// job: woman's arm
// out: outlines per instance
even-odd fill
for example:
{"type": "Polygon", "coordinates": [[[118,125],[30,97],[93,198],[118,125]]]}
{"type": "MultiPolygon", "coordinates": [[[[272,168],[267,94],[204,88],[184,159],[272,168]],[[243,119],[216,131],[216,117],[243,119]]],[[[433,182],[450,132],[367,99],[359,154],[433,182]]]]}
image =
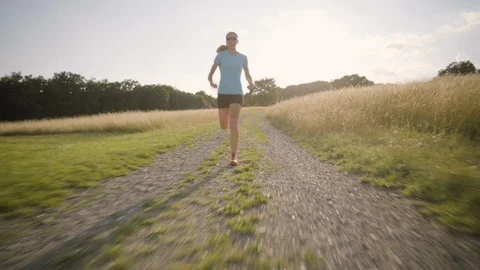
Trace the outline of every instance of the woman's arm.
{"type": "Polygon", "coordinates": [[[249,84],[253,84],[253,81],[251,76],[250,73],[248,66],[245,66],[244,69],[245,73],[245,77],[249,84]]]}
{"type": "Polygon", "coordinates": [[[215,88],[217,87],[217,85],[213,83],[213,75],[216,70],[218,66],[218,64],[214,62],[214,63],[211,68],[210,73],[208,75],[208,79],[210,83],[211,86],[215,88]]]}

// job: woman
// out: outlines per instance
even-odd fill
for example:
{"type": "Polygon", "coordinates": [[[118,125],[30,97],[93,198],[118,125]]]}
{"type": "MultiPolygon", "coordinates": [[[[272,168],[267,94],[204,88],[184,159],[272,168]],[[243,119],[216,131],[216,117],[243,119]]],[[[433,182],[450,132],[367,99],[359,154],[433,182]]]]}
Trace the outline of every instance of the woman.
{"type": "Polygon", "coordinates": [[[218,88],[217,100],[220,124],[221,129],[226,129],[229,125],[231,133],[230,137],[231,157],[230,166],[238,166],[237,154],[238,140],[238,123],[240,111],[243,104],[243,97],[244,95],[240,78],[241,78],[242,68],[245,72],[245,77],[249,84],[247,89],[253,89],[255,86],[249,72],[247,56],[235,50],[238,43],[238,35],[234,32],[229,32],[226,36],[226,45],[222,45],[217,48],[217,54],[215,58],[208,77],[210,84],[213,88],[218,88]],[[217,67],[220,67],[221,79],[218,87],[212,80],[212,77],[217,67]]]}

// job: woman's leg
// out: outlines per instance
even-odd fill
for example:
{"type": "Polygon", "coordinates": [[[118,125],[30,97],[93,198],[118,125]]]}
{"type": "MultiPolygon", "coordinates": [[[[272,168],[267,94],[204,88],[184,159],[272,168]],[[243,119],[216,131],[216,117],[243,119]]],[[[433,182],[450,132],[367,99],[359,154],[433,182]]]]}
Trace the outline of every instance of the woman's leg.
{"type": "Polygon", "coordinates": [[[241,110],[241,105],[237,103],[232,103],[234,104],[230,104],[229,111],[230,117],[230,128],[231,132],[230,137],[230,144],[232,157],[231,160],[232,160],[231,165],[237,165],[237,162],[236,157],[238,145],[239,135],[238,126],[240,110],[241,110]]]}
{"type": "Polygon", "coordinates": [[[220,126],[222,129],[226,129],[228,128],[229,120],[229,108],[219,108],[218,110],[219,114],[219,118],[220,126]]]}

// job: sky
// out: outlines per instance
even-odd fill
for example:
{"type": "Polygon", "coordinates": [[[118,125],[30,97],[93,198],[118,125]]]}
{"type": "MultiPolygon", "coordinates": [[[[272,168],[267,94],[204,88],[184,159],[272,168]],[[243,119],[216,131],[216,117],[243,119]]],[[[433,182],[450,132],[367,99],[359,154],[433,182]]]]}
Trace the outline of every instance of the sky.
{"type": "MultiPolygon", "coordinates": [[[[280,87],[320,80],[330,81],[345,75],[356,73],[378,83],[402,83],[429,79],[437,75],[438,70],[454,61],[469,60],[480,69],[480,0],[321,0],[303,1],[245,0],[241,1],[193,0],[93,0],[71,1],[63,0],[0,0],[0,77],[15,72],[49,78],[58,72],[67,71],[79,74],[88,79],[119,81],[132,78],[142,84],[167,84],[186,92],[204,91],[215,97],[217,91],[209,86],[208,75],[218,46],[225,43],[226,32],[233,31],[239,35],[237,50],[247,56],[252,79],[273,78],[280,87]]],[[[217,83],[221,75],[218,68],[213,78],[217,83]]],[[[242,82],[246,88],[246,81],[242,73],[242,82]]]]}

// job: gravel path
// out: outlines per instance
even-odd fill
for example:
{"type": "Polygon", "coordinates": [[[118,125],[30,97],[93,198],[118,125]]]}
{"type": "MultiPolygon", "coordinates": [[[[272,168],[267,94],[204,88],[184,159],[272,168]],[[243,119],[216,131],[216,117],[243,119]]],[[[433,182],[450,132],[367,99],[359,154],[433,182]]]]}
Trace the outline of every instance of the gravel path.
{"type": "Polygon", "coordinates": [[[265,232],[263,236],[263,248],[271,257],[289,258],[295,254],[303,254],[308,249],[314,252],[319,258],[325,258],[329,269],[480,269],[480,240],[467,239],[449,234],[438,225],[421,216],[411,205],[407,199],[392,192],[374,188],[359,183],[355,177],[336,171],[334,166],[318,161],[297,145],[294,141],[277,130],[264,121],[262,127],[269,140],[267,155],[277,167],[277,171],[270,177],[262,181],[264,192],[272,196],[267,205],[266,211],[274,213],[263,220],[259,225],[265,232]]]}
{"type": "Polygon", "coordinates": [[[7,258],[0,261],[0,268],[17,269],[24,266],[33,261],[33,266],[43,260],[47,260],[59,251],[65,252],[69,247],[70,243],[81,243],[83,239],[106,231],[112,227],[114,223],[126,219],[136,213],[145,201],[154,198],[160,198],[169,194],[170,190],[174,190],[174,184],[180,183],[185,174],[192,171],[216,148],[224,141],[228,133],[220,131],[216,135],[198,138],[194,147],[181,146],[158,155],[153,164],[133,172],[125,176],[104,180],[99,188],[89,189],[81,193],[78,197],[67,202],[68,208],[55,210],[40,216],[30,224],[23,224],[23,228],[14,223],[6,226],[17,226],[17,230],[21,236],[12,242],[2,243],[0,247],[0,258],[7,258]]]}

